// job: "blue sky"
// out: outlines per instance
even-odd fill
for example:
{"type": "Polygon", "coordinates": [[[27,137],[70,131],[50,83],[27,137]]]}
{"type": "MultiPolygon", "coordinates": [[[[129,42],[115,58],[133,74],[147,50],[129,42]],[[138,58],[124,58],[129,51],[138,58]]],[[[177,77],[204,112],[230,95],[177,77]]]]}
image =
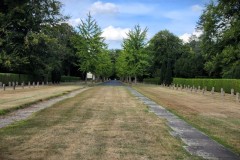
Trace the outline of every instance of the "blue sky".
{"type": "Polygon", "coordinates": [[[195,30],[197,22],[205,6],[211,0],[98,0],[100,1],[92,0],[60,0],[63,4],[63,14],[71,16],[68,22],[72,25],[75,26],[80,23],[80,19],[85,19],[88,12],[91,12],[92,16],[97,20],[98,25],[102,28],[103,34],[110,49],[121,48],[122,39],[126,37],[126,33],[136,25],[139,24],[143,28],[148,27],[148,35],[147,37],[149,41],[157,32],[166,29],[178,36],[185,41],[186,41],[191,34],[195,34],[200,35],[195,30]]]}

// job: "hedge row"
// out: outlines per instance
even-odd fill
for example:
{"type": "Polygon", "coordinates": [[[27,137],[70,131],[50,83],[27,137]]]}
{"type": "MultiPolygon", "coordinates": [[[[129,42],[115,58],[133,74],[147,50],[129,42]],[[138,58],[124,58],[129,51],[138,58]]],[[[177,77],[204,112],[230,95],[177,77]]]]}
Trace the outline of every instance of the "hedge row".
{"type": "Polygon", "coordinates": [[[30,75],[21,74],[7,73],[0,73],[0,82],[4,83],[2,84],[7,84],[9,82],[26,82],[31,81],[31,82],[35,79],[30,75]]]}
{"type": "Polygon", "coordinates": [[[66,76],[61,76],[61,82],[73,82],[80,81],[80,77],[66,76]]]}
{"type": "MultiPolygon", "coordinates": [[[[30,75],[22,74],[6,73],[0,73],[0,82],[2,82],[4,84],[8,84],[8,82],[20,82],[18,83],[24,82],[26,83],[30,81],[30,82],[37,81],[34,77],[30,75]]],[[[65,76],[61,76],[61,82],[71,82],[80,81],[80,78],[79,77],[65,76]]],[[[51,79],[48,80],[51,81],[51,79]]]]}
{"type": "Polygon", "coordinates": [[[214,86],[216,92],[220,92],[221,90],[221,88],[223,88],[225,92],[230,93],[232,88],[236,92],[240,92],[240,79],[192,79],[178,78],[174,78],[173,80],[173,84],[184,85],[196,86],[195,87],[201,86],[201,88],[206,87],[209,92],[214,86]]]}
{"type": "Polygon", "coordinates": [[[156,78],[149,78],[143,79],[143,83],[152,84],[160,84],[160,78],[158,77],[156,78]]]}

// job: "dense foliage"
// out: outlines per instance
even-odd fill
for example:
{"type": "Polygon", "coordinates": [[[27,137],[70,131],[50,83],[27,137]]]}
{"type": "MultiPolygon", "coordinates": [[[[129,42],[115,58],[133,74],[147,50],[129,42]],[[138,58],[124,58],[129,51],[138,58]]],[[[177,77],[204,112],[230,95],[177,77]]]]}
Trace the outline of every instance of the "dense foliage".
{"type": "Polygon", "coordinates": [[[173,82],[173,77],[190,78],[240,78],[240,0],[216,0],[207,5],[200,18],[197,27],[202,33],[201,37],[192,36],[187,43],[185,43],[168,30],[163,30],[154,35],[148,42],[146,41],[147,33],[147,28],[142,29],[138,24],[127,33],[127,37],[123,41],[121,50],[108,50],[101,29],[94,18],[89,13],[86,18],[81,20],[77,28],[70,26],[66,21],[68,17],[64,16],[60,12],[62,5],[58,0],[2,0],[0,3],[0,72],[6,72],[31,75],[34,78],[47,81],[51,80],[56,82],[60,81],[61,75],[72,76],[81,76],[82,79],[86,77],[87,72],[92,72],[98,79],[117,78],[130,82],[135,78],[135,82],[144,78],[152,78],[157,79],[159,84],[163,83],[169,85],[173,82]]]}
{"type": "Polygon", "coordinates": [[[226,0],[218,0],[207,5],[201,16],[197,26],[198,30],[203,34],[199,37],[193,36],[190,38],[188,43],[184,43],[176,36],[166,30],[158,32],[149,42],[148,50],[153,56],[153,62],[150,71],[152,77],[159,77],[159,83],[164,83],[168,85],[172,83],[172,79],[171,76],[175,77],[192,78],[206,77],[211,78],[240,78],[240,27],[239,29],[240,21],[240,2],[237,0],[224,1],[226,0]]]}
{"type": "Polygon", "coordinates": [[[234,78],[240,78],[240,17],[240,0],[228,0],[230,1],[223,0],[219,0],[216,2],[212,2],[207,6],[199,20],[198,28],[202,30],[203,34],[201,38],[201,45],[202,53],[206,61],[204,65],[206,71],[208,72],[209,76],[219,77],[234,78]]]}
{"type": "Polygon", "coordinates": [[[59,23],[67,18],[60,14],[61,3],[55,0],[28,0],[18,1],[4,0],[0,2],[0,36],[1,34],[0,43],[0,70],[3,72],[10,72],[30,74],[39,79],[47,81],[51,78],[56,82],[60,81],[61,74],[66,74],[70,75],[71,71],[75,72],[74,65],[76,57],[74,54],[74,49],[70,42],[70,37],[74,35],[75,33],[74,29],[66,23],[59,23]]]}
{"type": "MultiPolygon", "coordinates": [[[[77,64],[79,65],[79,70],[83,71],[85,73],[90,72],[99,77],[101,77],[104,79],[111,76],[112,72],[112,65],[110,57],[110,55],[107,50],[106,45],[104,42],[104,38],[101,36],[102,32],[96,21],[89,13],[85,21],[82,20],[78,27],[79,32],[77,33],[79,34],[74,37],[73,37],[72,41],[77,51],[77,55],[81,61],[77,64]]],[[[87,81],[87,76],[86,79],[87,81]]]]}
{"type": "Polygon", "coordinates": [[[27,0],[19,1],[5,0],[0,2],[0,71],[31,75],[36,79],[48,81],[51,80],[55,82],[59,82],[62,75],[86,77],[86,72],[91,72],[99,76],[109,77],[112,73],[113,66],[110,56],[103,38],[101,36],[102,33],[95,20],[89,14],[85,22],[82,20],[76,32],[74,28],[65,22],[68,18],[60,14],[60,11],[62,4],[55,0],[27,0]]]}
{"type": "Polygon", "coordinates": [[[137,76],[142,76],[147,73],[146,72],[149,65],[149,56],[147,51],[146,50],[146,40],[147,28],[146,28],[142,30],[140,26],[136,25],[134,28],[127,33],[127,38],[123,40],[122,47],[123,47],[123,51],[122,52],[117,60],[116,67],[117,73],[119,77],[124,78],[122,77],[128,78],[128,81],[130,81],[133,76],[136,84],[137,78],[137,76]]]}

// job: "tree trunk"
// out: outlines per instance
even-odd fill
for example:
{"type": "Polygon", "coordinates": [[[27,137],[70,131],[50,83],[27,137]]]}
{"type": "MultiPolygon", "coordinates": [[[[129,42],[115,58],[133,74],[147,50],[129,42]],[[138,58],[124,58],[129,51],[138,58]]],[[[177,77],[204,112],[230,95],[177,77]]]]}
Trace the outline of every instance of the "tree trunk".
{"type": "Polygon", "coordinates": [[[135,82],[134,82],[136,85],[137,81],[137,76],[135,74],[135,82]]]}

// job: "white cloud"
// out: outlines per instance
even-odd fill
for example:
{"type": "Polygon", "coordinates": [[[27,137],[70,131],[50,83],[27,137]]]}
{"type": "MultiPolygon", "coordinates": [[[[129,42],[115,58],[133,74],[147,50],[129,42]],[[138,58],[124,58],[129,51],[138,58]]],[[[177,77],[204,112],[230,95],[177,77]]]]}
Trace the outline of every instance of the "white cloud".
{"type": "Polygon", "coordinates": [[[183,40],[184,43],[188,42],[191,35],[190,33],[185,33],[182,35],[178,37],[183,40]]]}
{"type": "Polygon", "coordinates": [[[104,27],[102,35],[106,40],[117,41],[122,41],[124,37],[125,38],[127,37],[127,33],[128,33],[130,29],[128,28],[124,28],[116,27],[116,28],[112,26],[109,26],[105,28],[104,27]]]}
{"type": "Polygon", "coordinates": [[[192,11],[197,12],[201,12],[203,9],[204,8],[199,5],[194,5],[192,6],[191,7],[192,11]]]}
{"type": "Polygon", "coordinates": [[[191,34],[196,36],[199,37],[201,36],[203,32],[201,31],[196,31],[196,30],[191,34]]]}
{"type": "Polygon", "coordinates": [[[185,33],[182,35],[178,37],[183,40],[184,44],[185,43],[189,42],[189,38],[193,35],[195,35],[197,37],[201,36],[202,32],[203,31],[196,31],[195,29],[195,31],[190,34],[191,33],[185,33]]]}
{"type": "Polygon", "coordinates": [[[93,14],[109,14],[118,13],[118,6],[113,3],[104,3],[100,1],[96,1],[98,2],[93,3],[90,8],[90,12],[93,14]]]}
{"type": "Polygon", "coordinates": [[[73,26],[74,27],[75,27],[80,24],[81,20],[80,18],[75,18],[77,19],[69,19],[67,23],[73,26]]]}

